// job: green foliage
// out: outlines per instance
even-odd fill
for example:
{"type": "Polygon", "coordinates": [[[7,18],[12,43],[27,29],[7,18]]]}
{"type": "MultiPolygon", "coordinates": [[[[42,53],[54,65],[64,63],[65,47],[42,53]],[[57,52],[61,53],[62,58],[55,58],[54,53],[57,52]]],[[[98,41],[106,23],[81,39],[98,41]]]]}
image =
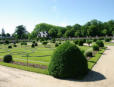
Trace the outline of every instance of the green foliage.
{"type": "Polygon", "coordinates": [[[33,44],[36,46],[38,46],[38,44],[36,43],[33,44]]]}
{"type": "Polygon", "coordinates": [[[95,45],[92,45],[93,50],[95,51],[99,51],[99,46],[97,44],[93,44],[95,45]]]}
{"type": "Polygon", "coordinates": [[[34,41],[31,43],[35,44],[37,42],[34,41]]]}
{"type": "Polygon", "coordinates": [[[56,41],[54,37],[51,41],[53,43],[57,42],[56,41]]]}
{"type": "Polygon", "coordinates": [[[86,40],[86,42],[90,47],[90,45],[92,42],[92,40],[86,40]]]}
{"type": "Polygon", "coordinates": [[[17,26],[15,31],[13,35],[15,38],[20,39],[27,39],[28,38],[28,34],[29,34],[26,30],[25,26],[21,25],[20,25],[18,26],[17,26]]]}
{"type": "Polygon", "coordinates": [[[75,44],[78,44],[79,40],[77,39],[73,41],[75,44]]]}
{"type": "Polygon", "coordinates": [[[93,50],[91,49],[87,49],[89,50],[86,50],[84,54],[85,54],[86,57],[92,57],[93,55],[93,50]]]}
{"type": "Polygon", "coordinates": [[[93,41],[94,42],[96,42],[98,40],[94,38],[93,41]]]}
{"type": "Polygon", "coordinates": [[[12,56],[10,55],[5,55],[3,59],[3,61],[7,63],[11,63],[12,61],[12,56]]]}
{"type": "Polygon", "coordinates": [[[84,42],[84,41],[80,39],[79,41],[78,39],[78,44],[79,46],[83,46],[84,42]]]}
{"type": "Polygon", "coordinates": [[[105,38],[105,42],[110,42],[111,40],[111,38],[105,38]]]}
{"type": "Polygon", "coordinates": [[[7,47],[11,49],[12,47],[13,46],[9,46],[7,47]]]}
{"type": "Polygon", "coordinates": [[[96,44],[100,47],[104,47],[104,45],[103,41],[99,40],[95,42],[97,43],[96,44]]]}
{"type": "Polygon", "coordinates": [[[12,46],[17,47],[17,45],[15,44],[12,46]]]}
{"type": "Polygon", "coordinates": [[[59,45],[59,43],[55,43],[55,47],[58,47],[59,45]]]}
{"type": "Polygon", "coordinates": [[[104,37],[100,37],[99,40],[104,40],[104,37]]]}
{"type": "Polygon", "coordinates": [[[7,40],[6,39],[5,44],[9,44],[9,41],[7,40]]]}
{"type": "Polygon", "coordinates": [[[42,43],[45,47],[48,43],[47,41],[43,41],[42,43]]]}
{"type": "Polygon", "coordinates": [[[80,50],[76,45],[72,44],[71,43],[67,41],[68,42],[66,42],[58,47],[54,52],[52,56],[50,64],[48,70],[49,70],[49,74],[55,77],[60,78],[77,78],[85,75],[86,73],[87,75],[88,70],[88,66],[86,58],[84,56],[80,50]]]}
{"type": "Polygon", "coordinates": [[[35,48],[35,44],[34,43],[30,46],[33,48],[35,48]]]}
{"type": "Polygon", "coordinates": [[[27,45],[27,42],[22,42],[21,45],[27,45]]]}

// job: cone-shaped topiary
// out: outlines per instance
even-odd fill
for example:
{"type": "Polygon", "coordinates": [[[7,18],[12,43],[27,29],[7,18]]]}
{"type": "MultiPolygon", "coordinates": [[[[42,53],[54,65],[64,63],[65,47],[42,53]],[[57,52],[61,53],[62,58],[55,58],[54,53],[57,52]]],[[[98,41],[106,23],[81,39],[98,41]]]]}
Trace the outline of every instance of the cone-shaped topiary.
{"type": "Polygon", "coordinates": [[[87,74],[88,70],[88,66],[87,61],[85,57],[78,47],[76,45],[72,44],[71,43],[67,41],[68,42],[66,42],[58,47],[54,52],[52,56],[52,57],[48,70],[49,70],[49,74],[55,77],[60,78],[78,78],[87,74]]]}

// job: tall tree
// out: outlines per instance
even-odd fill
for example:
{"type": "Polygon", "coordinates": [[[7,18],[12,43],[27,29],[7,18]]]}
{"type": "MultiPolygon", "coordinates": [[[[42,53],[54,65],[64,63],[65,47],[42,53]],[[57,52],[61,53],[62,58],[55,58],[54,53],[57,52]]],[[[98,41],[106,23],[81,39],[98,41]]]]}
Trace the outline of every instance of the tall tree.
{"type": "Polygon", "coordinates": [[[19,39],[23,39],[27,38],[28,31],[27,33],[25,26],[21,25],[19,25],[18,27],[17,25],[15,32],[14,31],[14,36],[18,37],[16,38],[19,39]]]}
{"type": "Polygon", "coordinates": [[[6,30],[2,29],[2,34],[1,32],[2,37],[5,37],[5,31],[6,30]]]}

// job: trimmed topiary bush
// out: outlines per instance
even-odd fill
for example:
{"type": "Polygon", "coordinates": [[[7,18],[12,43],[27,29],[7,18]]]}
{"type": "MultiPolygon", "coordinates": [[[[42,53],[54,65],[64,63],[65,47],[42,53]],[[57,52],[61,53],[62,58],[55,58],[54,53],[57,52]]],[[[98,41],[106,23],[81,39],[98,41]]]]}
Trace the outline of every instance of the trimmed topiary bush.
{"type": "Polygon", "coordinates": [[[55,47],[58,47],[60,45],[57,43],[55,43],[55,47]]]}
{"type": "Polygon", "coordinates": [[[26,42],[22,42],[21,45],[27,45],[27,43],[26,42]]]}
{"type": "Polygon", "coordinates": [[[57,48],[54,52],[52,56],[51,61],[48,68],[49,72],[49,74],[55,77],[60,78],[77,78],[82,77],[87,74],[88,70],[88,65],[87,61],[85,57],[78,47],[75,45],[67,41],[67,42],[64,43],[57,48]]]}
{"type": "Polygon", "coordinates": [[[87,40],[86,42],[90,47],[90,44],[93,42],[91,40],[87,40]]]}
{"type": "Polygon", "coordinates": [[[109,38],[105,38],[105,42],[110,42],[112,40],[109,38]]]}
{"type": "Polygon", "coordinates": [[[85,54],[86,57],[92,57],[93,56],[93,52],[92,54],[93,50],[91,49],[87,49],[89,50],[86,50],[84,54],[85,54]]]}
{"type": "Polygon", "coordinates": [[[12,48],[12,46],[8,46],[8,48],[12,48]]]}
{"type": "Polygon", "coordinates": [[[82,40],[78,40],[78,44],[79,46],[83,46],[83,42],[84,43],[82,40]]]}
{"type": "Polygon", "coordinates": [[[96,42],[98,40],[95,38],[94,37],[93,42],[96,42]]]}
{"type": "Polygon", "coordinates": [[[36,46],[38,46],[38,44],[36,43],[33,44],[36,46]]]}
{"type": "Polygon", "coordinates": [[[6,39],[5,44],[9,44],[9,41],[7,40],[6,39]]]}
{"type": "Polygon", "coordinates": [[[37,42],[34,41],[31,43],[35,44],[37,42]]]}
{"type": "Polygon", "coordinates": [[[103,41],[99,40],[95,42],[97,43],[96,44],[100,47],[104,47],[104,45],[103,41]]]}
{"type": "Polygon", "coordinates": [[[12,56],[10,55],[5,55],[3,59],[3,61],[7,63],[11,63],[12,61],[12,56]]]}
{"type": "Polygon", "coordinates": [[[78,44],[79,40],[74,40],[73,42],[76,44],[78,44]]]}
{"type": "Polygon", "coordinates": [[[17,47],[17,45],[15,44],[12,46],[17,47]]]}
{"type": "Polygon", "coordinates": [[[35,45],[33,44],[30,46],[33,48],[35,48],[35,45]]]}
{"type": "Polygon", "coordinates": [[[93,50],[94,51],[99,51],[99,46],[96,44],[95,44],[92,46],[93,50]]]}
{"type": "Polygon", "coordinates": [[[48,43],[47,41],[43,41],[42,43],[45,47],[48,43]]]}

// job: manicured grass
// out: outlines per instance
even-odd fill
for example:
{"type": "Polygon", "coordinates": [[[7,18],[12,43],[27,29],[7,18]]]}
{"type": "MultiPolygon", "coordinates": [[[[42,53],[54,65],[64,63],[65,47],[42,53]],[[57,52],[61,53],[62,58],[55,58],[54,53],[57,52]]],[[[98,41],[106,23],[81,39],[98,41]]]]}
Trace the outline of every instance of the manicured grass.
{"type": "Polygon", "coordinates": [[[24,70],[27,71],[39,73],[46,74],[48,74],[48,70],[47,69],[43,69],[30,67],[18,65],[9,63],[0,62],[0,65],[7,66],[7,67],[11,67],[24,70]]]}
{"type": "Polygon", "coordinates": [[[103,53],[104,53],[105,49],[104,47],[103,50],[102,48],[99,52],[98,51],[96,55],[89,60],[88,61],[88,68],[91,70],[100,58],[103,53]]]}
{"type": "MultiPolygon", "coordinates": [[[[22,62],[26,63],[28,61],[26,60],[27,58],[26,56],[28,52],[29,54],[29,63],[36,64],[38,64],[48,66],[51,59],[51,54],[52,56],[53,52],[56,48],[54,47],[54,43],[50,43],[48,44],[52,47],[48,48],[45,48],[42,44],[38,44],[38,46],[34,48],[33,47],[32,49],[30,44],[32,43],[27,43],[30,45],[25,46],[21,46],[20,43],[18,43],[16,48],[14,47],[11,49],[6,48],[9,46],[5,45],[0,45],[0,56],[1,60],[3,57],[4,56],[7,54],[11,54],[13,56],[13,60],[18,62],[22,62]],[[38,57],[38,56],[42,56],[43,57],[38,57]]],[[[46,74],[48,74],[48,69],[44,69],[29,67],[20,65],[12,64],[8,63],[0,62],[0,65],[2,65],[15,68],[24,70],[34,72],[46,74]]],[[[88,65],[89,69],[93,69],[92,68],[96,63],[102,54],[100,53],[103,53],[105,49],[103,49],[99,51],[95,56],[96,57],[91,58],[88,62],[88,65]]],[[[80,49],[84,51],[91,48],[92,47],[84,46],[78,46],[80,49]]]]}
{"type": "Polygon", "coordinates": [[[110,42],[104,42],[105,46],[114,46],[114,43],[110,42]]]}

